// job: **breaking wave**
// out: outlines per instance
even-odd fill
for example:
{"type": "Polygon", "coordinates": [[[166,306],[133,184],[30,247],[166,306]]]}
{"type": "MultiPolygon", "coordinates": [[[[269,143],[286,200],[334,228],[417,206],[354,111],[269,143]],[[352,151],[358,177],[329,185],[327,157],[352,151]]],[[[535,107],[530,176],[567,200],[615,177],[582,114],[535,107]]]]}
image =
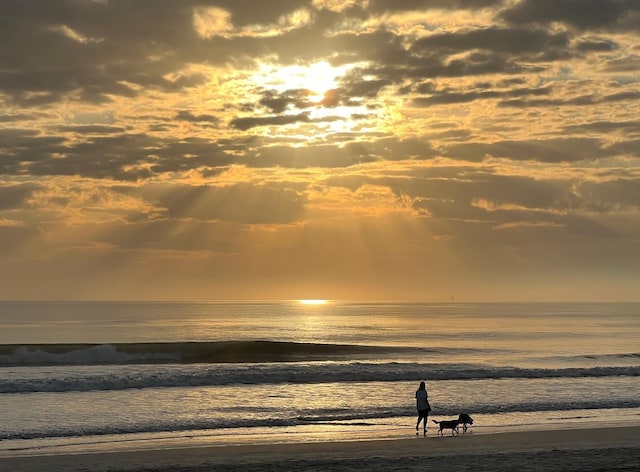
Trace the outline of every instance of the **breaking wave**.
{"type": "Polygon", "coordinates": [[[34,373],[30,368],[20,369],[0,380],[0,393],[95,391],[107,391],[131,389],[234,385],[343,383],[348,382],[412,381],[417,378],[427,378],[431,380],[452,380],[566,378],[587,378],[617,376],[640,376],[640,366],[622,367],[561,368],[551,369],[536,368],[490,367],[460,364],[435,364],[388,362],[344,362],[313,362],[246,364],[203,364],[193,365],[119,366],[87,367],[70,369],[63,367],[49,367],[37,369],[34,373]],[[43,376],[41,370],[46,369],[43,376]]]}
{"type": "Polygon", "coordinates": [[[231,341],[227,342],[143,343],[85,344],[44,344],[22,345],[0,345],[0,366],[75,365],[164,363],[238,363],[279,362],[313,360],[329,360],[359,357],[370,355],[390,355],[394,353],[406,352],[408,348],[334,344],[302,343],[269,341],[231,341]]]}

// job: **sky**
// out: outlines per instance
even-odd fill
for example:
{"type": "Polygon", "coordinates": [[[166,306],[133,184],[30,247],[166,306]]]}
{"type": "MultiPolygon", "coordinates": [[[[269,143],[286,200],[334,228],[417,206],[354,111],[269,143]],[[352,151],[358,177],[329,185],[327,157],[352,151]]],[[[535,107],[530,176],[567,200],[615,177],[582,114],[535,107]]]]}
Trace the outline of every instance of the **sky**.
{"type": "Polygon", "coordinates": [[[0,299],[211,300],[333,299],[367,301],[640,301],[640,0],[0,0],[0,299]]]}

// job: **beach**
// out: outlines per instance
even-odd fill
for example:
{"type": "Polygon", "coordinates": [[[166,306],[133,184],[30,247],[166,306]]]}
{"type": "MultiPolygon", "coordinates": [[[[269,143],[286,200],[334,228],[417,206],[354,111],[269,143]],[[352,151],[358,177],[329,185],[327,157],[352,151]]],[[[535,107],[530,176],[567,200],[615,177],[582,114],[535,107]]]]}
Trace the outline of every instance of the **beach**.
{"type": "Polygon", "coordinates": [[[489,434],[472,434],[438,437],[433,432],[427,437],[386,440],[345,441],[241,445],[206,447],[186,447],[176,444],[154,449],[71,454],[33,455],[25,457],[3,457],[0,466],[1,472],[131,471],[150,472],[172,471],[187,472],[226,471],[345,470],[366,470],[385,471],[408,470],[443,470],[448,469],[482,471],[532,470],[595,471],[631,471],[640,469],[640,427],[622,427],[513,432],[489,434]]]}
{"type": "Polygon", "coordinates": [[[310,307],[297,303],[220,303],[0,302],[0,472],[99,471],[175,471],[402,470],[639,470],[640,405],[638,398],[640,304],[368,304],[336,303],[310,307]],[[416,388],[425,380],[431,406],[428,437],[415,437],[416,388]],[[475,421],[467,435],[437,437],[433,420],[457,418],[460,413],[469,413],[475,421]]]}

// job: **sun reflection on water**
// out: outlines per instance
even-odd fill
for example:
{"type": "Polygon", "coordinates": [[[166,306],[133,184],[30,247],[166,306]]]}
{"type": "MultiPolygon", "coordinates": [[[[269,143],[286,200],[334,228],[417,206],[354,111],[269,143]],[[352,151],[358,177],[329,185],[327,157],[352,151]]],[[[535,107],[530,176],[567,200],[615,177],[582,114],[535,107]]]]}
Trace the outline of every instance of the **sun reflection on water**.
{"type": "Polygon", "coordinates": [[[299,304],[311,306],[318,305],[325,305],[329,303],[329,300],[323,299],[302,299],[298,301],[299,304]]]}

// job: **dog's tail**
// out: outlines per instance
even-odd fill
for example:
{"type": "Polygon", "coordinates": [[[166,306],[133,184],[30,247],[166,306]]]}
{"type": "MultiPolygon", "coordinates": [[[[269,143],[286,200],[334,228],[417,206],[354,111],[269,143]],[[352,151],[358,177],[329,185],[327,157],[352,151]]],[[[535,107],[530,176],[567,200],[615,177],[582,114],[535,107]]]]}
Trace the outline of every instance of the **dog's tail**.
{"type": "Polygon", "coordinates": [[[432,420],[435,424],[439,424],[440,422],[435,420],[432,420]]]}

